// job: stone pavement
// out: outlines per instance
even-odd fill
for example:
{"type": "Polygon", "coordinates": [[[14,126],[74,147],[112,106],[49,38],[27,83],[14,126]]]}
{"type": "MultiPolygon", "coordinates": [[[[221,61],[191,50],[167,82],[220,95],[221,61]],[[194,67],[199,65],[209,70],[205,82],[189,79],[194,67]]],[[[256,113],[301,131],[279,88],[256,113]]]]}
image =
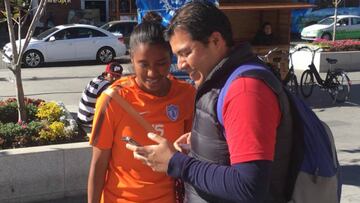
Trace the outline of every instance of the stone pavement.
{"type": "MultiPolygon", "coordinates": [[[[342,176],[344,185],[343,186],[342,202],[347,203],[360,202],[360,122],[360,72],[350,72],[349,75],[353,83],[351,91],[351,100],[343,104],[333,104],[328,93],[316,89],[312,96],[307,102],[311,105],[318,116],[327,123],[328,123],[334,134],[335,140],[337,147],[339,159],[342,166],[343,175],[342,176]]],[[[26,97],[41,98],[47,100],[51,100],[62,101],[71,112],[76,112],[78,107],[78,103],[83,89],[90,80],[98,75],[105,69],[105,65],[100,65],[89,62],[84,63],[71,63],[51,64],[46,67],[22,70],[23,82],[26,97]]],[[[2,99],[15,96],[15,88],[12,75],[9,70],[5,69],[0,62],[0,99],[2,99]]],[[[84,196],[76,199],[67,199],[66,202],[84,202],[84,196]]],[[[131,66],[128,63],[124,65],[127,69],[131,66]]],[[[300,76],[301,72],[296,74],[300,76]]]]}

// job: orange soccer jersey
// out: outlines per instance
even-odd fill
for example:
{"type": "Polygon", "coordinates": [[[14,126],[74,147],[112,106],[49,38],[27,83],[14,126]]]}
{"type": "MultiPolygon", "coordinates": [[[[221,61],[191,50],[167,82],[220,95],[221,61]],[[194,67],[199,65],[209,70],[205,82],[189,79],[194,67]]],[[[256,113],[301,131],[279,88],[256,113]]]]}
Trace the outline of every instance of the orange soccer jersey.
{"type": "MultiPolygon", "coordinates": [[[[97,100],[95,116],[93,126],[93,130],[90,142],[92,145],[101,149],[111,149],[112,151],[102,197],[102,202],[163,202],[170,203],[175,201],[174,181],[164,173],[153,172],[151,168],[134,159],[131,151],[126,149],[125,144],[121,139],[122,136],[130,136],[142,145],[156,144],[147,138],[147,132],[129,115],[122,108],[115,100],[111,99],[103,93],[97,100]],[[101,108],[105,108],[104,112],[100,114],[101,108]]],[[[170,78],[171,82],[171,87],[169,93],[163,97],[159,97],[146,93],[140,89],[136,84],[133,76],[123,78],[112,85],[111,88],[119,87],[116,92],[133,106],[135,110],[149,122],[159,134],[166,137],[170,142],[174,142],[179,136],[191,130],[195,91],[192,86],[183,82],[170,78]]]]}

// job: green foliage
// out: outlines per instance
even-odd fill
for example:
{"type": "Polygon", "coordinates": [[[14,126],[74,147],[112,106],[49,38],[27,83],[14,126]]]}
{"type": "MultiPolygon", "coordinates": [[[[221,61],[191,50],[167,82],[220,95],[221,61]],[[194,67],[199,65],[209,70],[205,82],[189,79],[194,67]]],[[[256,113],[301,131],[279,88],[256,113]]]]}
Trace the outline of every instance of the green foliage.
{"type": "Polygon", "coordinates": [[[35,105],[31,104],[27,104],[26,106],[27,122],[29,122],[36,119],[36,116],[38,109],[35,105]]]}
{"type": "MultiPolygon", "coordinates": [[[[9,104],[3,105],[0,104],[0,122],[6,123],[10,122],[14,123],[18,122],[18,107],[16,102],[10,102],[9,104]]],[[[31,104],[27,104],[25,105],[27,116],[27,122],[29,122],[33,120],[35,120],[37,112],[37,108],[35,105],[31,104]]]]}
{"type": "Polygon", "coordinates": [[[0,123],[0,136],[3,138],[12,140],[15,136],[18,136],[24,134],[24,130],[21,125],[20,125],[16,123],[4,123],[6,124],[0,123]]]}
{"type": "Polygon", "coordinates": [[[65,127],[64,123],[57,121],[56,121],[52,123],[47,127],[49,128],[43,129],[39,132],[40,138],[46,141],[52,142],[56,141],[56,139],[60,138],[60,139],[64,137],[65,131],[65,127]]]}
{"type": "Polygon", "coordinates": [[[64,112],[61,107],[54,102],[44,102],[39,105],[37,114],[36,115],[38,118],[43,120],[43,119],[47,120],[51,123],[52,122],[59,121],[61,116],[65,115],[64,114],[64,112]]]}
{"type": "Polygon", "coordinates": [[[10,122],[15,123],[18,121],[18,115],[17,106],[16,102],[13,102],[3,106],[0,106],[0,122],[6,123],[10,122]]]}
{"type": "Polygon", "coordinates": [[[24,124],[14,123],[0,123],[0,149],[13,148],[34,145],[34,140],[37,138],[32,136],[35,134],[36,135],[43,127],[44,129],[44,124],[41,122],[37,121],[33,121],[28,124],[29,125],[24,124]]]}
{"type": "Polygon", "coordinates": [[[39,121],[31,121],[27,126],[25,130],[26,132],[24,133],[30,136],[33,135],[36,135],[39,131],[45,127],[45,124],[43,122],[39,121]]]}
{"type": "MultiPolygon", "coordinates": [[[[20,13],[22,13],[26,12],[29,8],[30,4],[30,0],[9,0],[11,8],[12,8],[12,14],[14,18],[15,18],[19,17],[20,13]]],[[[6,17],[7,13],[5,12],[5,8],[2,10],[1,11],[2,15],[0,15],[0,20],[4,20],[6,17]]],[[[0,5],[4,5],[4,0],[1,0],[0,5]]],[[[0,7],[0,8],[1,9],[3,7],[0,7]]]]}

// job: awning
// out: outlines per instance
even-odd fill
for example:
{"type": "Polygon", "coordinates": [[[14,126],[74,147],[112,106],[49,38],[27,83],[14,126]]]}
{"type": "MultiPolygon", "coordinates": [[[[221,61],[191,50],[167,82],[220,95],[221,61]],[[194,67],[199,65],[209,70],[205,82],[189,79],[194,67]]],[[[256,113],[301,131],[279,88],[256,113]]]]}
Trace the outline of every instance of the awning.
{"type": "Polygon", "coordinates": [[[219,8],[224,11],[229,11],[248,10],[284,10],[301,9],[312,8],[317,6],[315,5],[306,3],[296,2],[269,2],[265,3],[220,3],[220,4],[219,8]]]}

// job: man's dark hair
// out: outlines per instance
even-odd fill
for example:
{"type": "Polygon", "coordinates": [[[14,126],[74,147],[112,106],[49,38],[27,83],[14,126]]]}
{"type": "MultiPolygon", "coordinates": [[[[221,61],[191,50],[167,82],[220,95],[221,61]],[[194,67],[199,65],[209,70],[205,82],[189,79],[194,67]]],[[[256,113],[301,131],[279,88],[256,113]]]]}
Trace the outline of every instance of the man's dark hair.
{"type": "Polygon", "coordinates": [[[169,50],[169,53],[171,57],[172,55],[171,48],[169,43],[166,39],[165,41],[164,35],[165,27],[161,25],[161,21],[159,19],[159,14],[155,15],[154,13],[149,13],[149,15],[145,15],[143,18],[143,22],[139,24],[136,26],[131,34],[130,39],[130,53],[132,53],[136,47],[140,44],[144,43],[151,44],[158,44],[162,45],[169,50]]]}
{"type": "Polygon", "coordinates": [[[188,32],[194,41],[195,40],[200,41],[207,45],[208,39],[212,33],[216,31],[220,33],[226,42],[227,47],[231,47],[234,43],[232,33],[231,25],[229,20],[225,14],[221,11],[213,4],[209,2],[203,1],[195,1],[185,5],[177,11],[175,15],[172,19],[168,28],[165,34],[167,39],[170,39],[174,32],[176,28],[182,29],[188,32]]]}

